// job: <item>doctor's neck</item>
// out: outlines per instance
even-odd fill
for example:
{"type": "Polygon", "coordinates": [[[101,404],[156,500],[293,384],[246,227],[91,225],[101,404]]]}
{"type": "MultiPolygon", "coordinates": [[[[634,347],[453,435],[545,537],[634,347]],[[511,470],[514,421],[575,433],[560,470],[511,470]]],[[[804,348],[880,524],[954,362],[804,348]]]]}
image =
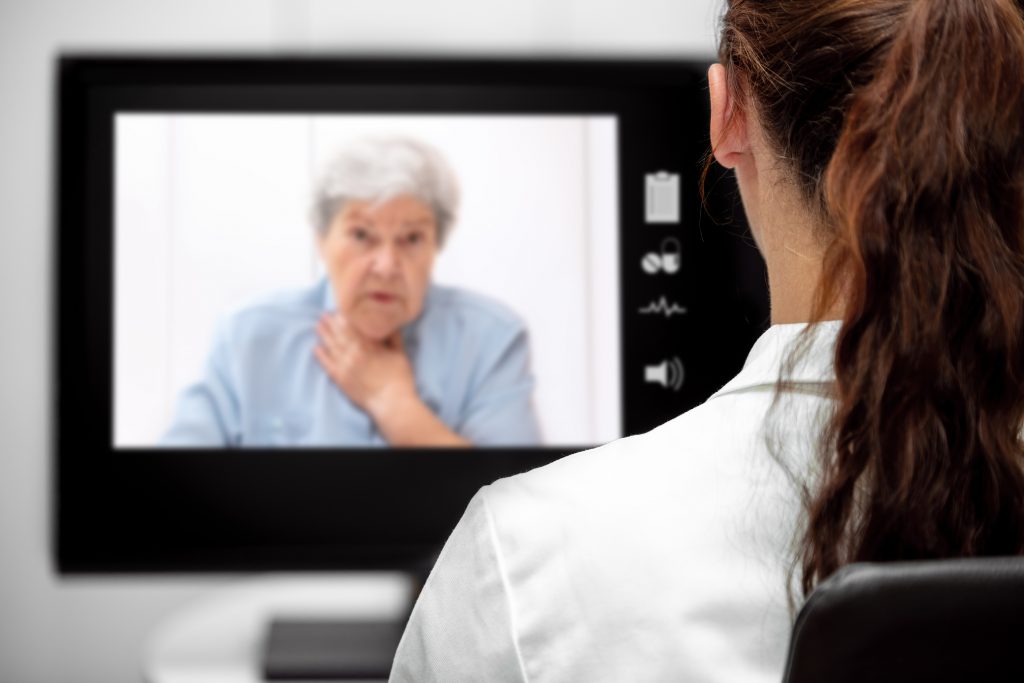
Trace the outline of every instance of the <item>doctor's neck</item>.
{"type": "MultiPolygon", "coordinates": [[[[806,204],[793,184],[786,179],[762,172],[752,187],[746,187],[744,194],[752,231],[767,268],[772,325],[808,322],[811,318],[812,302],[822,271],[822,264],[829,237],[833,233],[806,204]],[[766,180],[770,183],[764,188],[756,186],[766,180]]],[[[825,315],[823,320],[837,320],[842,318],[844,299],[839,299],[825,315]]]]}

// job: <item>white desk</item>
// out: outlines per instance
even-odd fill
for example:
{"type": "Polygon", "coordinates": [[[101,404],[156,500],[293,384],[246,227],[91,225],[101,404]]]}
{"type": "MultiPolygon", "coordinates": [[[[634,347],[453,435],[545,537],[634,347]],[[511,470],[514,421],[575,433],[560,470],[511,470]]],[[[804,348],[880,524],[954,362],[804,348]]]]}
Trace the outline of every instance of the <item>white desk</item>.
{"type": "Polygon", "coordinates": [[[242,581],[236,586],[218,590],[169,614],[150,634],[143,657],[143,671],[145,683],[262,683],[260,662],[266,626],[275,617],[337,619],[399,619],[405,617],[412,595],[413,583],[409,575],[398,573],[268,575],[242,581]]]}

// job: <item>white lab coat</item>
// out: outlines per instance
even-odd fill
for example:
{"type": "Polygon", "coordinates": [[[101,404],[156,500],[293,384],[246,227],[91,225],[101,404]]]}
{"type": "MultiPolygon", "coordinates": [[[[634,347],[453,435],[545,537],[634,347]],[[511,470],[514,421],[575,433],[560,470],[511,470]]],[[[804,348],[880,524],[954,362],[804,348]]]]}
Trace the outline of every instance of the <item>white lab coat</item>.
{"type": "MultiPolygon", "coordinates": [[[[792,620],[786,592],[801,507],[794,483],[765,447],[763,424],[785,349],[806,324],[774,325],[756,341],[740,373],[703,404],[649,432],[569,456],[547,466],[496,482],[479,490],[449,538],[417,602],[396,655],[390,681],[583,682],[666,681],[752,683],[781,680],[792,620]]],[[[802,478],[811,471],[815,442],[831,400],[826,396],[833,377],[832,353],[840,321],[817,324],[809,359],[792,373],[797,389],[786,393],[776,421],[786,467],[802,478]]]]}

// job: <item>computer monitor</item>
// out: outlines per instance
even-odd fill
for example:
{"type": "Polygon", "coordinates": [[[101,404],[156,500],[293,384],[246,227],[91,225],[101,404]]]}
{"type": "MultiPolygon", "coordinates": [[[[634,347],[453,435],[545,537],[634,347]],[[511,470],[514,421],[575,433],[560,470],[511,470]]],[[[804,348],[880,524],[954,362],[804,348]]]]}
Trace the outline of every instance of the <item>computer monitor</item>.
{"type": "Polygon", "coordinates": [[[478,486],[623,436],[643,432],[702,402],[739,370],[753,341],[768,325],[766,276],[730,178],[713,167],[700,194],[708,146],[707,61],[674,59],[184,57],[75,55],[58,61],[56,515],[56,561],[61,572],[206,571],[402,568],[430,561],[478,486]]]}

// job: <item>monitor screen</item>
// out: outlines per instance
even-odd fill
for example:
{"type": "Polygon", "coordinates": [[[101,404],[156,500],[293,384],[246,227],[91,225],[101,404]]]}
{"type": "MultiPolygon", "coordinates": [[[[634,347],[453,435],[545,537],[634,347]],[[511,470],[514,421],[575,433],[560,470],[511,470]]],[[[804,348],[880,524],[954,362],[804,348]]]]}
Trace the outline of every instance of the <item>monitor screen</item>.
{"type": "MultiPolygon", "coordinates": [[[[617,121],[614,115],[149,113],[127,112],[114,115],[114,447],[349,447],[394,445],[366,407],[375,397],[353,385],[413,380],[415,394],[451,431],[475,446],[569,446],[604,443],[622,436],[619,332],[617,121]],[[370,369],[332,378],[333,358],[317,359],[316,349],[329,350],[333,336],[316,332],[324,314],[350,324],[341,340],[357,347],[370,369]],[[409,363],[404,376],[381,364],[393,355],[387,339],[398,334],[409,363]]],[[[426,433],[403,435],[405,447],[438,445],[427,424],[426,433]]],[[[375,410],[402,412],[402,396],[375,410]]]]}
{"type": "Polygon", "coordinates": [[[475,490],[487,483],[654,427],[700,403],[735,374],[769,321],[766,276],[731,177],[708,163],[707,60],[684,59],[67,55],[57,61],[56,291],[54,536],[56,565],[62,572],[395,568],[426,561],[440,547],[475,490]]]}

